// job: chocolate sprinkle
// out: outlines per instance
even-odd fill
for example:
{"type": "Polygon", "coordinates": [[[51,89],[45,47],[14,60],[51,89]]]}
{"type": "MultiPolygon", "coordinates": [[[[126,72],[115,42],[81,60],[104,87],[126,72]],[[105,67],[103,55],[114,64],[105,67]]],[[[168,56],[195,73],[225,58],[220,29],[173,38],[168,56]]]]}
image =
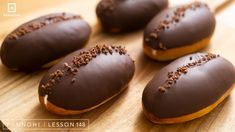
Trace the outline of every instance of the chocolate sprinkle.
{"type": "MultiPolygon", "coordinates": [[[[187,73],[190,68],[193,68],[197,66],[200,66],[217,57],[219,57],[219,55],[215,55],[215,54],[208,53],[208,54],[200,56],[202,57],[197,60],[189,63],[188,64],[177,68],[177,70],[173,72],[173,71],[168,72],[168,76],[167,74],[168,79],[164,82],[164,84],[158,87],[158,91],[163,93],[167,91],[167,89],[168,89],[174,85],[180,77],[181,76],[184,74],[188,74],[187,73]]],[[[193,57],[190,57],[190,61],[192,58],[193,57]]]]}
{"type": "Polygon", "coordinates": [[[163,45],[160,41],[158,35],[159,37],[160,32],[165,31],[163,30],[169,29],[171,25],[179,23],[181,19],[185,16],[185,12],[188,10],[195,10],[203,6],[208,7],[206,4],[199,2],[193,2],[193,3],[181,6],[175,9],[173,16],[171,16],[168,14],[166,15],[166,19],[161,21],[159,25],[155,28],[154,27],[154,31],[150,33],[148,38],[145,39],[146,42],[150,41],[150,38],[152,38],[158,41],[159,42],[158,47],[159,49],[166,50],[167,48],[167,47],[163,45]]]}
{"type": "Polygon", "coordinates": [[[126,53],[126,51],[124,47],[118,46],[112,46],[100,45],[96,45],[96,46],[85,51],[81,51],[78,55],[74,56],[74,57],[71,64],[65,63],[64,64],[64,68],[60,70],[56,70],[56,71],[50,74],[48,81],[46,84],[41,85],[41,88],[45,89],[46,94],[51,94],[51,89],[55,84],[57,82],[64,76],[65,76],[65,72],[68,73],[72,74],[73,76],[71,80],[71,83],[75,83],[76,80],[75,76],[78,71],[78,67],[79,68],[88,64],[93,59],[102,54],[106,55],[110,54],[111,56],[113,53],[114,52],[118,53],[121,55],[125,55],[126,53]]]}
{"type": "Polygon", "coordinates": [[[74,19],[78,19],[82,18],[78,15],[66,17],[66,13],[61,13],[61,15],[59,16],[55,16],[46,18],[42,21],[41,22],[37,22],[30,24],[23,26],[25,27],[20,28],[9,35],[9,39],[16,40],[20,37],[25,35],[26,34],[31,32],[42,28],[47,26],[47,25],[60,22],[69,20],[74,19]]]}

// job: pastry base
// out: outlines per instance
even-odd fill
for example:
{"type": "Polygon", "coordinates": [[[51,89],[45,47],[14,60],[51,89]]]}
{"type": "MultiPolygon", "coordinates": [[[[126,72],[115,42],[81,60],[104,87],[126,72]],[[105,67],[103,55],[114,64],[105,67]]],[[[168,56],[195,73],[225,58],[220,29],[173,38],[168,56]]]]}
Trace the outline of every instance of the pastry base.
{"type": "Polygon", "coordinates": [[[233,88],[233,85],[227,92],[214,103],[212,105],[208,106],[203,109],[191,114],[186,115],[178,117],[168,118],[161,118],[157,117],[151,113],[147,111],[144,107],[144,104],[143,107],[144,113],[147,118],[152,122],[156,124],[169,124],[180,123],[192,120],[200,117],[207,114],[211,111],[217,106],[227,97],[228,97],[231,92],[233,88]]]}
{"type": "Polygon", "coordinates": [[[181,47],[177,48],[168,49],[164,51],[165,50],[156,50],[150,47],[146,44],[144,44],[144,53],[148,55],[150,57],[155,60],[162,61],[167,61],[172,60],[187,54],[195,52],[203,48],[208,45],[211,38],[211,36],[209,37],[204,39],[198,42],[181,47]]]}
{"type": "Polygon", "coordinates": [[[112,99],[118,95],[128,87],[126,86],[122,88],[119,92],[115,94],[111,97],[105,100],[99,104],[90,108],[85,109],[81,110],[70,110],[59,107],[55,105],[47,100],[47,102],[45,102],[45,96],[39,96],[39,100],[43,107],[44,106],[49,112],[54,113],[60,115],[75,115],[90,111],[91,110],[96,108],[107,102],[112,99]]]}

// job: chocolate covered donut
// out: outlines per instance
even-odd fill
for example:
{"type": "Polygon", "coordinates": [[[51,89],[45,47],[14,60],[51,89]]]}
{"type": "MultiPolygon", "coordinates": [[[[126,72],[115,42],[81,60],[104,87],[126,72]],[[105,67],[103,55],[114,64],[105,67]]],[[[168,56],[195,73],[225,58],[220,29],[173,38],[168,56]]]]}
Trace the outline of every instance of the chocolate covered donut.
{"type": "Polygon", "coordinates": [[[178,59],[174,61],[160,70],[155,76],[147,85],[144,90],[142,98],[144,113],[149,120],[155,123],[162,124],[176,123],[188,121],[202,116],[210,112],[229,95],[232,89],[235,82],[235,69],[232,63],[220,56],[209,53],[196,53],[178,59]]]}
{"type": "Polygon", "coordinates": [[[125,49],[119,46],[114,46],[98,45],[92,48],[89,48],[76,51],[67,56],[60,62],[51,68],[47,74],[43,78],[40,83],[39,88],[39,99],[42,105],[49,111],[56,114],[63,115],[70,115],[83,113],[93,109],[108,101],[119,94],[121,92],[126,89],[128,84],[132,78],[134,74],[135,69],[133,60],[130,58],[125,49]]]}
{"type": "Polygon", "coordinates": [[[104,30],[110,32],[122,32],[134,30],[142,27],[146,25],[155,15],[168,6],[168,0],[101,0],[97,6],[96,11],[97,16],[104,30]]]}
{"type": "Polygon", "coordinates": [[[147,26],[144,32],[144,41],[143,39],[144,46],[144,50],[145,54],[152,58],[156,60],[163,61],[171,60],[179,57],[199,50],[208,45],[215,28],[215,17],[206,4],[198,2],[194,2],[194,3],[166,9],[154,17],[147,26]]]}
{"type": "Polygon", "coordinates": [[[88,40],[91,32],[90,26],[79,16],[74,14],[66,13],[54,13],[37,18],[30,21],[20,26],[8,35],[5,39],[1,47],[1,52],[0,54],[2,62],[5,66],[11,69],[32,70],[40,68],[57,59],[84,46],[88,40]]]}

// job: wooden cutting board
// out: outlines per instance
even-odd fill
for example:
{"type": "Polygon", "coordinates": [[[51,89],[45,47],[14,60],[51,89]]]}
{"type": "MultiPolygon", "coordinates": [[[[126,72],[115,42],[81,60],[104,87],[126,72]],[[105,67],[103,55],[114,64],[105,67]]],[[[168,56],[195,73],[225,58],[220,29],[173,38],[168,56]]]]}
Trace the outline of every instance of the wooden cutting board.
{"type": "MultiPolygon", "coordinates": [[[[141,100],[143,89],[149,81],[161,68],[170,62],[159,62],[151,60],[143,54],[142,43],[143,30],[139,30],[135,32],[117,35],[112,35],[103,33],[100,26],[97,23],[95,12],[95,6],[99,0],[46,0],[34,1],[30,2],[26,0],[11,0],[17,3],[17,11],[15,16],[7,16],[1,15],[6,13],[7,3],[10,0],[1,0],[0,3],[0,42],[1,44],[5,36],[22,23],[39,16],[50,13],[59,11],[63,11],[81,14],[83,18],[89,22],[93,29],[93,33],[89,42],[86,46],[87,47],[97,44],[107,44],[124,45],[132,57],[135,61],[136,69],[135,75],[130,84],[129,88],[120,95],[107,103],[96,109],[80,115],[72,116],[59,116],[49,113],[40,106],[38,99],[38,83],[48,69],[37,71],[33,73],[14,72],[7,69],[0,63],[0,118],[4,123],[4,119],[89,119],[89,130],[92,131],[172,131],[213,131],[224,132],[235,130],[235,92],[234,90],[229,98],[228,98],[214,110],[206,116],[189,122],[171,125],[157,125],[153,124],[146,119],[142,113],[141,100]]],[[[235,8],[235,2],[230,2],[230,6],[221,9],[217,14],[217,25],[216,30],[210,45],[201,51],[208,51],[219,54],[235,64],[235,55],[234,51],[235,47],[235,28],[229,25],[235,21],[235,14],[231,8],[235,8]]],[[[176,1],[172,0],[170,5],[175,5],[187,2],[187,0],[176,1]]]]}

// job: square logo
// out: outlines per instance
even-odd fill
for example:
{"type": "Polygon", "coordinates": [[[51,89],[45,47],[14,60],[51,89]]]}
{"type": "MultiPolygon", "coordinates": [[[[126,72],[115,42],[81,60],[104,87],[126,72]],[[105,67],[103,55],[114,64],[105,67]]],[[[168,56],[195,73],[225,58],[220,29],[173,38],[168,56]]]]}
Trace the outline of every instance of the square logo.
{"type": "Polygon", "coordinates": [[[8,9],[7,7],[8,11],[7,9],[8,13],[15,13],[16,11],[16,3],[8,3],[8,9]]]}

